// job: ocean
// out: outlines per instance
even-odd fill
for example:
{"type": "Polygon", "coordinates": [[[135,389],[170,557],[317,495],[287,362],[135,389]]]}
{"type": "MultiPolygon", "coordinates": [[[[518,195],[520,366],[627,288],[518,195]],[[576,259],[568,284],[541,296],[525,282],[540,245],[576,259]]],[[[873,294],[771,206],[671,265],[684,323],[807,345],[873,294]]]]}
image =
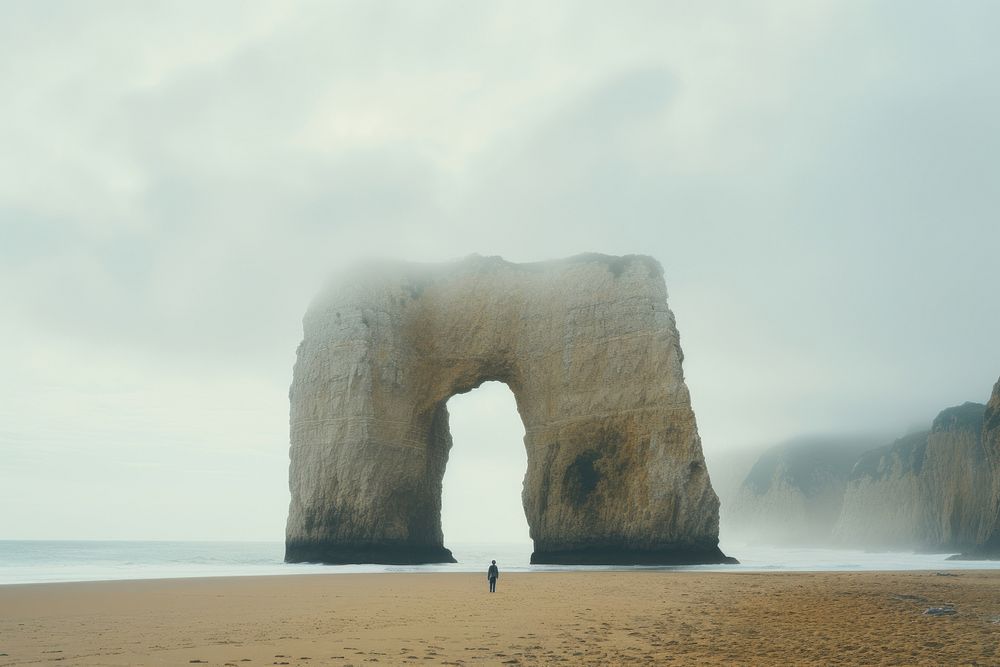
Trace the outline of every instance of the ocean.
{"type": "Polygon", "coordinates": [[[655,566],[533,566],[529,564],[531,544],[455,544],[449,546],[459,563],[421,566],[287,564],[282,561],[284,542],[122,541],[70,541],[0,540],[0,585],[33,583],[136,579],[304,574],[309,573],[339,574],[346,573],[413,572],[485,572],[490,560],[496,559],[503,572],[523,572],[651,569],[679,571],[730,571],[734,572],[1000,569],[1000,561],[947,561],[948,554],[922,554],[906,552],[874,552],[817,548],[797,548],[721,543],[722,551],[739,559],[741,565],[655,566]]]}

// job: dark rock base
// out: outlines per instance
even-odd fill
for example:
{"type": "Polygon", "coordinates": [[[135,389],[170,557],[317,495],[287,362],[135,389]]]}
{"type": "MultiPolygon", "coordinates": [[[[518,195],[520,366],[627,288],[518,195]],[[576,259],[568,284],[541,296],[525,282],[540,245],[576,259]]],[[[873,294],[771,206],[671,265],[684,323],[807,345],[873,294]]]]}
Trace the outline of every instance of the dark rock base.
{"type": "Polygon", "coordinates": [[[328,542],[286,542],[285,562],[292,563],[343,564],[381,564],[404,565],[447,563],[457,562],[448,548],[422,545],[347,545],[328,542]]]}
{"type": "Polygon", "coordinates": [[[673,549],[655,550],[632,550],[608,548],[600,548],[554,551],[535,551],[531,557],[530,564],[599,565],[682,565],[705,564],[740,564],[737,559],[727,556],[716,547],[681,547],[673,549]]]}

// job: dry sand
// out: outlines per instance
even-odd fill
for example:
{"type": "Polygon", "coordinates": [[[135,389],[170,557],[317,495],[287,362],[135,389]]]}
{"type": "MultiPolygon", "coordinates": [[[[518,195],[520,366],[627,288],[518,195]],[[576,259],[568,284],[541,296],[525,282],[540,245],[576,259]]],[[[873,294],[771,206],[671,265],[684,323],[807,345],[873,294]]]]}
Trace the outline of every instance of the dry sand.
{"type": "Polygon", "coordinates": [[[507,574],[501,577],[497,594],[489,595],[483,574],[425,574],[317,575],[0,586],[0,665],[47,664],[154,665],[391,665],[568,664],[867,664],[1000,665],[1000,571],[964,571],[948,577],[932,573],[799,573],[755,574],[642,571],[507,574]],[[922,615],[927,607],[953,603],[956,615],[937,617],[922,615]]]}

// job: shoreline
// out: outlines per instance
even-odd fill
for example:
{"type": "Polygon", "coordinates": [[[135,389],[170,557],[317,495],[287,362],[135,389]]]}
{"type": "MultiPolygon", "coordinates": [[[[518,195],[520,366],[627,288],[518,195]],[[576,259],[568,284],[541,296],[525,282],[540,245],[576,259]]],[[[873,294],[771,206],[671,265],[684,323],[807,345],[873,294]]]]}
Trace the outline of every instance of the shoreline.
{"type": "MultiPolygon", "coordinates": [[[[966,574],[995,574],[1000,578],[1000,568],[948,568],[864,570],[829,570],[733,569],[729,570],[703,569],[686,569],[682,566],[611,566],[567,566],[563,569],[515,570],[504,570],[506,576],[528,576],[549,575],[640,574],[647,573],[670,574],[681,576],[717,575],[721,576],[744,575],[779,576],[785,575],[916,574],[940,576],[960,576],[966,574]]],[[[164,582],[194,583],[199,582],[220,582],[234,579],[269,580],[322,577],[429,576],[480,576],[479,570],[458,570],[449,572],[436,570],[420,571],[390,571],[371,572],[301,572],[258,574],[243,574],[102,579],[93,579],[0,583],[0,590],[15,587],[89,585],[114,584],[134,584],[164,582]]]]}
{"type": "Polygon", "coordinates": [[[947,560],[948,554],[927,554],[904,551],[891,552],[807,547],[776,547],[729,542],[723,545],[723,552],[735,554],[742,563],[738,565],[586,565],[530,564],[532,546],[524,544],[485,543],[457,543],[450,545],[459,563],[443,565],[328,565],[282,562],[283,543],[181,542],[151,542],[61,541],[0,541],[0,587],[12,584],[219,577],[288,576],[299,574],[339,574],[397,572],[477,573],[484,570],[492,558],[507,572],[616,571],[759,572],[910,571],[948,569],[1000,569],[1000,560],[980,560],[958,561],[947,560]]]}
{"type": "Polygon", "coordinates": [[[488,593],[484,573],[386,572],[334,576],[307,574],[16,584],[0,587],[0,655],[0,666],[66,660],[66,664],[135,665],[289,665],[448,664],[452,665],[575,664],[858,664],[997,664],[1000,629],[1000,570],[954,570],[941,577],[934,571],[854,572],[710,572],[648,570],[501,573],[497,594],[488,593]],[[956,613],[937,617],[923,614],[927,608],[951,604],[956,613]]]}

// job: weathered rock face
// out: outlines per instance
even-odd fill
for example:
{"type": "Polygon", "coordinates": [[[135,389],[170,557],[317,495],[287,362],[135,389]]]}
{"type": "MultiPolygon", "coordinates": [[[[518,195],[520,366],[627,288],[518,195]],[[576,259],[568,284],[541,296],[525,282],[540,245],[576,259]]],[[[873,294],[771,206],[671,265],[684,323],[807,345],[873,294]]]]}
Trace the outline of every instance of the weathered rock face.
{"type": "Polygon", "coordinates": [[[346,276],[314,302],[306,315],[291,390],[290,506],[286,536],[286,561],[413,563],[451,561],[440,527],[441,485],[451,443],[445,404],[450,397],[495,379],[512,388],[524,426],[528,466],[521,495],[534,545],[533,562],[600,563],[722,562],[725,558],[718,548],[718,501],[709,480],[681,366],[682,355],[659,264],[649,257],[586,255],[555,262],[512,264],[497,258],[474,257],[444,265],[384,264],[346,276]]]}
{"type": "Polygon", "coordinates": [[[943,410],[934,421],[929,435],[923,478],[927,519],[927,534],[924,541],[924,548],[946,550],[966,548],[976,543],[983,523],[987,500],[991,490],[990,478],[982,443],[984,405],[968,402],[963,405],[943,410]]]}
{"type": "Polygon", "coordinates": [[[983,528],[990,481],[982,441],[984,405],[968,402],[939,412],[929,432],[918,433],[899,440],[891,446],[874,451],[862,458],[855,467],[845,493],[844,508],[835,528],[837,542],[851,546],[913,548],[936,551],[960,550],[974,545],[983,528]]]}
{"type": "Polygon", "coordinates": [[[829,541],[833,526],[840,512],[848,476],[858,456],[878,445],[877,440],[867,437],[805,437],[775,446],[765,451],[751,469],[743,483],[732,508],[726,512],[726,525],[736,537],[765,543],[811,545],[829,541]]]}
{"type": "Polygon", "coordinates": [[[864,454],[855,465],[848,479],[841,514],[833,530],[834,541],[840,545],[870,548],[911,548],[926,541],[925,489],[921,478],[930,432],[923,431],[900,438],[892,444],[864,454]]]}
{"type": "Polygon", "coordinates": [[[976,551],[980,555],[1000,559],[1000,380],[994,385],[993,392],[984,412],[982,438],[983,452],[988,464],[987,468],[989,473],[991,490],[990,499],[984,514],[976,551]]]}

